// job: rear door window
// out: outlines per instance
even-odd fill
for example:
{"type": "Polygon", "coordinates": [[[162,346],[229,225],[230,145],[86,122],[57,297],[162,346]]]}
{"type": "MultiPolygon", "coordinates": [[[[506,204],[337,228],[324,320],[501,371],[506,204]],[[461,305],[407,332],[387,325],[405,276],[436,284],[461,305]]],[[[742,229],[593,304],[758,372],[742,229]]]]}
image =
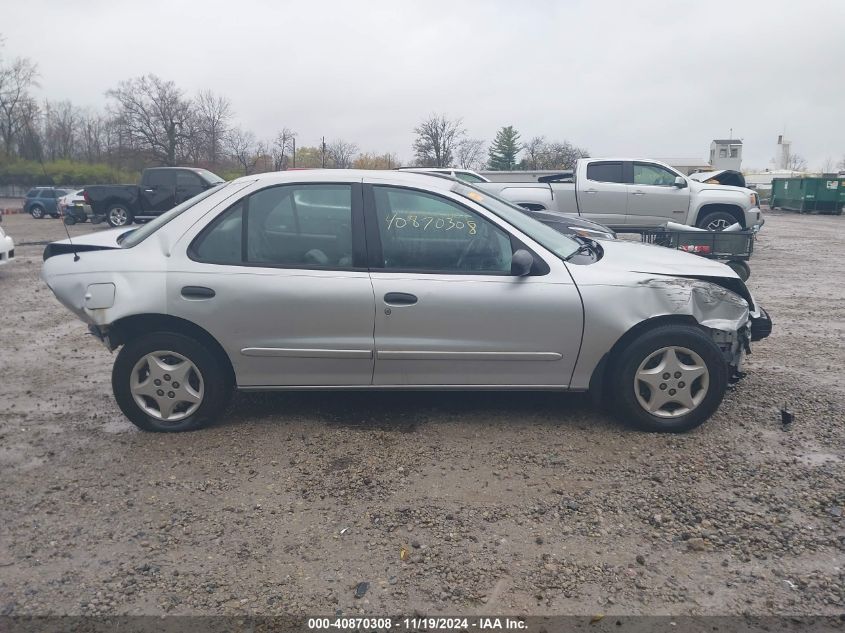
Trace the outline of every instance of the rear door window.
{"type": "Polygon", "coordinates": [[[587,179],[593,181],[599,182],[620,183],[624,183],[623,170],[623,163],[620,161],[612,162],[593,162],[588,164],[587,169],[587,179]]]}
{"type": "Polygon", "coordinates": [[[193,259],[207,263],[295,268],[349,268],[353,266],[352,218],[352,186],[347,184],[303,184],[271,187],[252,194],[219,216],[195,241],[190,250],[193,259]]]}

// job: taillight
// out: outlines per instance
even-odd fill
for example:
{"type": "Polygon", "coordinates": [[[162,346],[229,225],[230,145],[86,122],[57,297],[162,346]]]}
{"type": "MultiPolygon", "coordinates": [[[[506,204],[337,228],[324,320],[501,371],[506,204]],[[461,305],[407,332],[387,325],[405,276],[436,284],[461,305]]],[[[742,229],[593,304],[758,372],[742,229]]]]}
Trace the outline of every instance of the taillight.
{"type": "Polygon", "coordinates": [[[91,205],[91,201],[86,189],[83,192],[83,198],[86,204],[91,205]]]}

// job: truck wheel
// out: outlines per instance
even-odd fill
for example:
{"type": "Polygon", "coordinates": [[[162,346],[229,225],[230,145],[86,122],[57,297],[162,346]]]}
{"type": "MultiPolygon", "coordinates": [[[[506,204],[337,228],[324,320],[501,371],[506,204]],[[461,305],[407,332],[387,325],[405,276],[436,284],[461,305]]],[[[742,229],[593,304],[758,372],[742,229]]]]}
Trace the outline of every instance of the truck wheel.
{"type": "Polygon", "coordinates": [[[114,204],[109,207],[106,214],[106,218],[110,226],[115,227],[121,227],[133,223],[133,215],[124,204],[114,204]]]}
{"type": "Polygon", "coordinates": [[[715,412],[722,400],[727,387],[728,375],[727,366],[718,347],[710,337],[696,327],[681,325],[663,325],[655,328],[643,334],[624,349],[615,360],[611,374],[611,383],[617,416],[622,420],[643,430],[655,432],[684,432],[699,426],[715,412]]]}
{"type": "Polygon", "coordinates": [[[725,263],[741,278],[742,281],[746,281],[750,278],[751,274],[751,270],[749,265],[745,261],[737,260],[733,260],[725,263]]]}
{"type": "Polygon", "coordinates": [[[69,226],[77,224],[76,223],[76,218],[71,214],[66,214],[64,218],[64,223],[69,226]]]}
{"type": "Polygon", "coordinates": [[[128,343],[121,349],[114,365],[112,375],[112,387],[118,405],[129,420],[143,430],[157,432],[176,432],[196,430],[210,423],[225,410],[232,392],[232,386],[226,371],[217,358],[204,346],[193,338],[173,332],[152,332],[128,343]]]}
{"type": "Polygon", "coordinates": [[[697,226],[710,231],[721,231],[733,224],[737,222],[736,218],[730,213],[722,211],[713,211],[715,212],[708,213],[699,219],[697,226]]]}
{"type": "Polygon", "coordinates": [[[30,212],[31,216],[35,219],[41,219],[45,217],[45,212],[44,208],[38,205],[35,205],[30,208],[30,212]]]}

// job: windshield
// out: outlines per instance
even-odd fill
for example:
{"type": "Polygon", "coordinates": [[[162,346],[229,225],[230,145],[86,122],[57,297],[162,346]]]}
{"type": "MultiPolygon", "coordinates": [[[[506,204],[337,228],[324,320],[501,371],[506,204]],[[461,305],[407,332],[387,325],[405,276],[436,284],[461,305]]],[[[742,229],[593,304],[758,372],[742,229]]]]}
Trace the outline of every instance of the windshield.
{"type": "Polygon", "coordinates": [[[577,251],[580,245],[577,241],[526,215],[525,210],[508,201],[468,184],[460,183],[454,185],[451,190],[456,193],[480,205],[506,221],[562,259],[567,258],[577,251]]]}
{"type": "Polygon", "coordinates": [[[207,170],[203,169],[195,169],[194,171],[205,179],[208,183],[213,184],[217,184],[225,182],[221,177],[207,170]]]}
{"type": "Polygon", "coordinates": [[[138,244],[172,220],[202,200],[226,186],[226,183],[222,183],[187,200],[139,228],[130,231],[122,235],[117,239],[122,248],[131,248],[138,244]]]}

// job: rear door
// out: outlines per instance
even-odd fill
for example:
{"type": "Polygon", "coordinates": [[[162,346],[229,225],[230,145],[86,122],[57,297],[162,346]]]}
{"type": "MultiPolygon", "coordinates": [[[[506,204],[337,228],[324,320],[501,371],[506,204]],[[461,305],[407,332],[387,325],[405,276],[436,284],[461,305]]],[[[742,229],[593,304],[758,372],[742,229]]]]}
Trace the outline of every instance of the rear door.
{"type": "Polygon", "coordinates": [[[690,200],[689,187],[678,188],[675,184],[675,179],[679,174],[661,165],[644,161],[633,161],[631,182],[628,186],[628,210],[626,224],[633,226],[651,227],[659,225],[669,220],[683,223],[687,216],[690,200]]]}
{"type": "Polygon", "coordinates": [[[560,260],[544,263],[538,254],[535,260],[546,268],[524,278],[510,275],[512,251],[521,247],[508,231],[462,201],[429,192],[387,185],[366,186],[365,205],[372,280],[375,297],[375,336],[376,358],[373,384],[383,386],[539,386],[564,387],[568,382],[576,359],[581,336],[582,312],[579,294],[560,260]]]}
{"type": "Polygon", "coordinates": [[[239,387],[342,386],[369,385],[372,379],[374,297],[365,259],[360,182],[284,184],[256,189],[221,212],[205,226],[184,238],[192,242],[186,253],[174,253],[168,279],[168,305],[171,313],[200,325],[221,342],[233,363],[239,387]]]}
{"type": "Polygon", "coordinates": [[[145,172],[140,194],[141,202],[138,215],[148,214],[153,215],[158,215],[172,208],[176,203],[176,187],[175,176],[176,170],[168,169],[150,169],[145,172]]]}
{"type": "Polygon", "coordinates": [[[578,169],[576,194],[579,214],[589,219],[612,227],[624,225],[626,221],[628,198],[628,189],[624,176],[624,161],[588,161],[585,169],[578,169]]]}

